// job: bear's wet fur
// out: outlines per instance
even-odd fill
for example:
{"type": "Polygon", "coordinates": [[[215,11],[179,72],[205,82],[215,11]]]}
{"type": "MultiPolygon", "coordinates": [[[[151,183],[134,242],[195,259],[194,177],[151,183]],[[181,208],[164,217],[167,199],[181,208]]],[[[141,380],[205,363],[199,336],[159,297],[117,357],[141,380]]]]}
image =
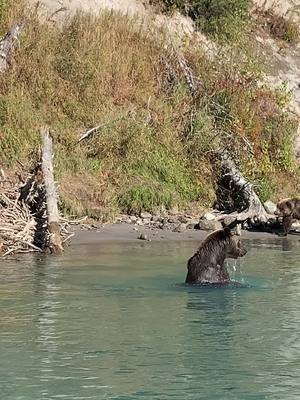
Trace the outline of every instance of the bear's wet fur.
{"type": "Polygon", "coordinates": [[[294,220],[300,220],[300,199],[298,198],[289,198],[281,200],[277,204],[277,208],[275,212],[275,216],[276,215],[283,218],[282,222],[283,226],[284,235],[286,236],[289,232],[291,228],[292,224],[294,220]]]}
{"type": "Polygon", "coordinates": [[[241,243],[240,236],[232,232],[229,226],[210,234],[203,242],[197,251],[188,261],[188,271],[185,282],[189,284],[226,284],[230,283],[230,279],[229,274],[224,264],[226,258],[231,258],[236,259],[239,257],[243,257],[247,252],[241,243]]]}

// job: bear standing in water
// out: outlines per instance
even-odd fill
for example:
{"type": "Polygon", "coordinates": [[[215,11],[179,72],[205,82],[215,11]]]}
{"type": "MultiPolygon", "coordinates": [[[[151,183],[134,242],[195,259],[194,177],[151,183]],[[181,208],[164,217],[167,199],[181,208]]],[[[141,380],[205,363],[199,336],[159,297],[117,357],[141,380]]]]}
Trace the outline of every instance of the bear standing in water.
{"type": "Polygon", "coordinates": [[[229,227],[224,227],[226,228],[211,233],[203,242],[196,253],[189,259],[187,267],[188,271],[185,282],[191,284],[225,284],[230,283],[230,279],[229,274],[224,264],[226,258],[231,258],[236,259],[239,257],[243,257],[247,252],[241,243],[240,236],[233,233],[229,227]]]}
{"type": "Polygon", "coordinates": [[[292,226],[293,220],[300,220],[300,199],[298,198],[287,198],[289,199],[284,199],[278,202],[277,205],[277,210],[276,208],[275,215],[276,215],[283,218],[282,222],[283,224],[284,235],[286,236],[290,230],[291,226],[292,226]]]}

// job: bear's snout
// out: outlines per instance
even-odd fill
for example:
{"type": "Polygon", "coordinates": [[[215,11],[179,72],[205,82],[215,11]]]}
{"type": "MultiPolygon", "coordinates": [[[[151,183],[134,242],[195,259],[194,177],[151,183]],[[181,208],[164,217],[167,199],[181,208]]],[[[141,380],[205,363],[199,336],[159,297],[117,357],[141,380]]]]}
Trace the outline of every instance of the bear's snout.
{"type": "Polygon", "coordinates": [[[245,247],[242,247],[240,248],[239,257],[242,257],[246,255],[247,253],[247,251],[245,247]]]}

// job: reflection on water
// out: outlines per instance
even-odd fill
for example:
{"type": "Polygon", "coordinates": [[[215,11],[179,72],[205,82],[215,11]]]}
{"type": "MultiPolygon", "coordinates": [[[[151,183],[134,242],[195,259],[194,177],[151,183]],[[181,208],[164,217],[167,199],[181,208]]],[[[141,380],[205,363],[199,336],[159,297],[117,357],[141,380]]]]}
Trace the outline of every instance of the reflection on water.
{"type": "Polygon", "coordinates": [[[186,261],[197,245],[193,243],[160,243],[81,246],[70,251],[61,258],[32,256],[9,261],[1,265],[0,296],[0,357],[0,400],[81,399],[196,399],[300,399],[300,278],[299,241],[282,238],[270,241],[252,241],[247,243],[249,251],[246,257],[235,265],[230,261],[232,277],[243,284],[219,288],[187,286],[183,284],[186,272],[186,261]]]}

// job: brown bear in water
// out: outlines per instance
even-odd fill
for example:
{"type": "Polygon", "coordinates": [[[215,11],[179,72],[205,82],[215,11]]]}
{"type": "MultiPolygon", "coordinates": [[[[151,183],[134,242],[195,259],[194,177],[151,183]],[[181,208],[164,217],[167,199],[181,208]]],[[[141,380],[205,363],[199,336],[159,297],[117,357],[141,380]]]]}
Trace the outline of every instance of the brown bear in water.
{"type": "Polygon", "coordinates": [[[225,284],[230,283],[230,279],[229,274],[224,264],[226,258],[231,258],[236,259],[239,257],[243,257],[247,252],[241,243],[240,236],[233,233],[229,227],[225,227],[224,229],[218,230],[210,234],[201,245],[196,253],[189,259],[187,267],[188,271],[185,282],[191,284],[225,284]]]}
{"type": "Polygon", "coordinates": [[[286,236],[290,230],[292,223],[294,219],[300,220],[300,199],[298,198],[287,198],[289,199],[284,199],[278,202],[277,204],[277,208],[275,212],[275,216],[276,215],[283,218],[283,222],[282,220],[283,225],[284,235],[286,236]]]}

